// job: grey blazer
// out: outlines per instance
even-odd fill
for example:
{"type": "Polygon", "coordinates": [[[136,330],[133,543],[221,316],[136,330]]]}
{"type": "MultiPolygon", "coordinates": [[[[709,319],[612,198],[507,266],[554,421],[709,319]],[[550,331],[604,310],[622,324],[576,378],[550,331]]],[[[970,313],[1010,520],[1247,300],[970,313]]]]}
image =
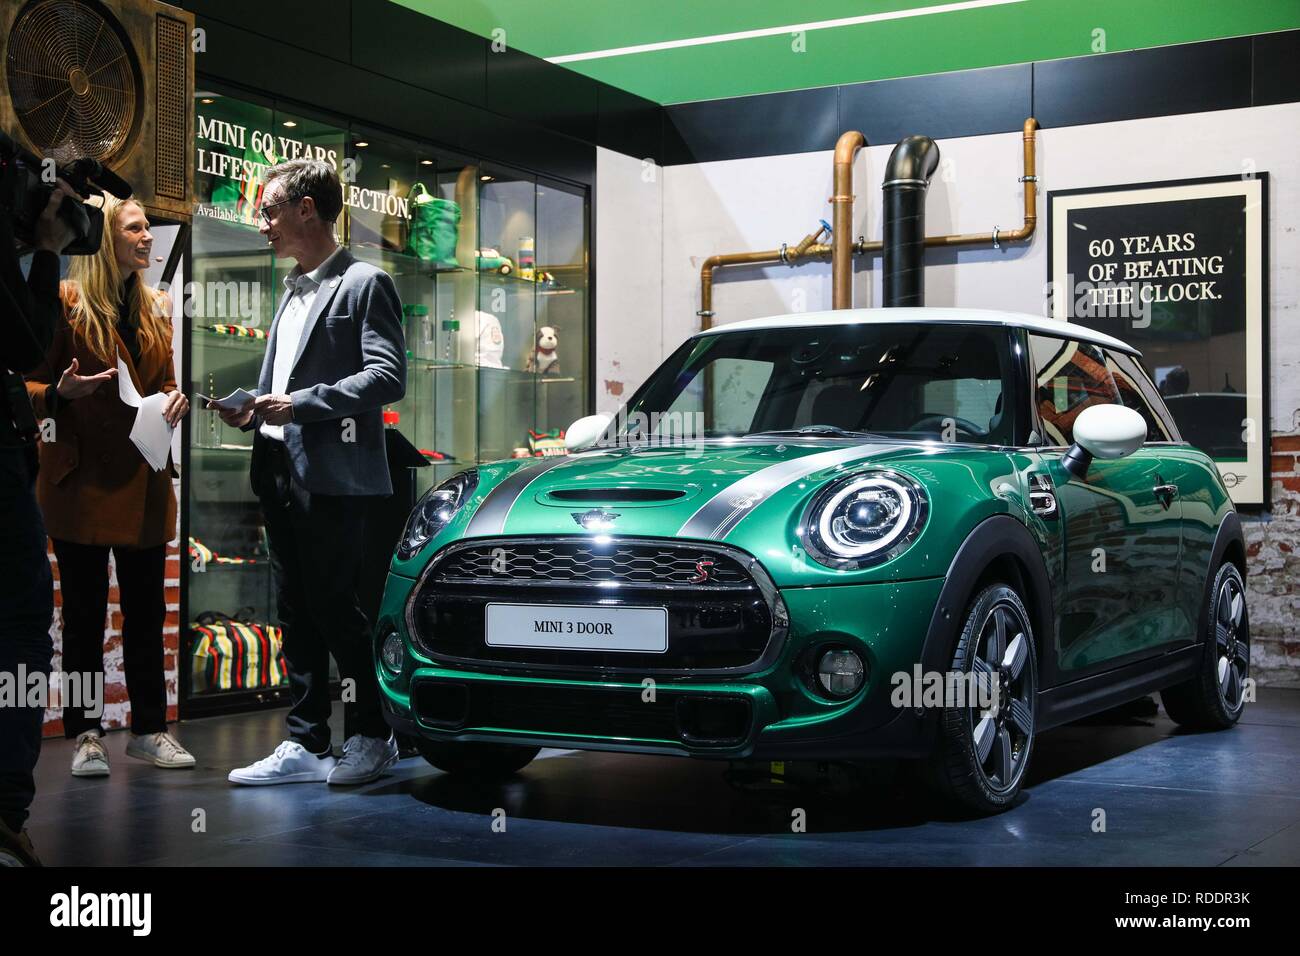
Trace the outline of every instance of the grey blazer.
{"type": "MultiPolygon", "coordinates": [[[[406,379],[406,356],[400,299],[390,275],[355,258],[343,248],[324,276],[303,329],[288,384],[294,419],[282,428],[294,478],[311,493],[334,495],[387,495],[392,493],[383,432],[382,407],[404,398],[406,379]]],[[[279,320],[291,295],[286,289],[276,310],[255,395],[271,393],[279,320]]],[[[255,492],[262,487],[259,479],[269,439],[257,433],[254,443],[250,475],[255,492]]],[[[244,430],[259,428],[262,422],[257,416],[244,430]]]]}

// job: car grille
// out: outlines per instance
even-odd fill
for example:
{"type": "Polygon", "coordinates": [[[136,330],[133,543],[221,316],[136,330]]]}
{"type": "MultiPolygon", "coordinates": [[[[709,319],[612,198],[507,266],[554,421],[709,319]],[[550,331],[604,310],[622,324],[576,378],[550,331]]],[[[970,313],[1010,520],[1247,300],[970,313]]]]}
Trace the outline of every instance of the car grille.
{"type": "Polygon", "coordinates": [[[437,568],[435,580],[440,583],[483,581],[617,582],[631,584],[683,584],[700,583],[702,574],[707,570],[709,586],[748,586],[753,583],[741,564],[733,558],[698,548],[658,545],[620,544],[598,549],[585,540],[483,545],[467,547],[450,554],[437,568]]]}
{"type": "Polygon", "coordinates": [[[602,546],[577,536],[570,538],[516,538],[478,539],[453,545],[433,557],[407,603],[407,628],[421,650],[438,663],[568,672],[587,677],[594,670],[638,673],[713,674],[745,672],[768,665],[779,651],[786,625],[784,605],[766,574],[751,557],[728,546],[648,539],[616,539],[602,546]],[[660,653],[489,646],[485,639],[486,606],[490,603],[588,605],[598,602],[603,606],[664,607],[668,622],[668,650],[660,653]]]}

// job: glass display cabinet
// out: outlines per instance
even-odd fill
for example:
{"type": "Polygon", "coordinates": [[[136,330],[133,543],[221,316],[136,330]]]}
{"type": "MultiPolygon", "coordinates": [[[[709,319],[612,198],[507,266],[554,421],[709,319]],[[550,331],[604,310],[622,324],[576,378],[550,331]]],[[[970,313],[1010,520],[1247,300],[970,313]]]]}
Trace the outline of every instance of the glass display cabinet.
{"type": "MultiPolygon", "coordinates": [[[[420,467],[399,466],[373,558],[367,545],[367,562],[380,582],[403,518],[417,495],[468,466],[500,458],[556,452],[565,427],[590,410],[589,199],[585,189],[371,130],[210,91],[197,92],[196,191],[185,369],[190,394],[221,396],[256,384],[271,324],[292,262],[277,261],[257,229],[263,167],[303,155],[334,162],[343,181],[345,208],[336,229],[351,254],[392,276],[402,302],[408,367],[406,397],[385,410],[385,420],[420,467]]],[[[183,587],[182,711],[188,716],[242,709],[287,699],[265,532],[248,477],[253,434],[226,426],[195,399],[188,421],[182,526],[190,546],[183,587]]]]}

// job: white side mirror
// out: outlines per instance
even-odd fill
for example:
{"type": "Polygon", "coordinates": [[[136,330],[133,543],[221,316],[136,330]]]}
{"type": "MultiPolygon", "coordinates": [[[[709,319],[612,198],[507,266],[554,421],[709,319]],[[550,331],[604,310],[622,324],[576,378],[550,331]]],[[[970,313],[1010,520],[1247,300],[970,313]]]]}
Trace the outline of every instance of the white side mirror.
{"type": "Polygon", "coordinates": [[[1112,460],[1128,456],[1142,446],[1146,439],[1148,431],[1145,419],[1135,410],[1116,404],[1102,404],[1089,407],[1079,414],[1073,425],[1074,445],[1067,454],[1063,464],[1076,477],[1083,477],[1093,457],[1112,460]]]}
{"type": "Polygon", "coordinates": [[[612,419],[610,415],[596,414],[579,419],[573,423],[565,433],[565,439],[566,449],[571,452],[584,449],[594,444],[604,435],[612,419]]]}

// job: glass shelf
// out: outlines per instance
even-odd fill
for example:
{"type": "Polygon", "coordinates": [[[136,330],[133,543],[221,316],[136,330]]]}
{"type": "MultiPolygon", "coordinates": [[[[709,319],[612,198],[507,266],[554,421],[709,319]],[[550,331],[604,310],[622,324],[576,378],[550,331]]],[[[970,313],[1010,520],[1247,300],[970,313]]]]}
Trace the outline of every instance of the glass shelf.
{"type": "MultiPolygon", "coordinates": [[[[404,399],[386,408],[393,426],[416,449],[446,455],[393,480],[413,497],[474,464],[530,453],[530,433],[560,432],[589,411],[590,379],[587,357],[590,330],[589,215],[587,191],[383,134],[210,93],[194,104],[205,130],[280,130],[292,119],[292,139],[335,158],[345,179],[345,196],[364,190],[368,199],[346,207],[336,226],[341,243],[358,259],[385,271],[393,280],[402,305],[408,383],[404,399]],[[558,337],[559,374],[541,374],[526,370],[543,327],[558,337]],[[490,248],[510,260],[510,272],[477,267],[478,252],[490,248]]],[[[254,164],[272,164],[285,157],[260,154],[250,146],[200,139],[197,145],[209,155],[195,178],[197,208],[193,223],[191,275],[203,299],[188,322],[188,391],[219,396],[256,386],[267,340],[216,332],[211,325],[237,325],[269,331],[293,262],[276,259],[254,221],[263,186],[254,164]],[[254,172],[251,178],[233,179],[205,171],[216,169],[254,172]]],[[[269,560],[265,561],[261,515],[247,477],[254,434],[226,426],[215,412],[195,407],[189,416],[188,533],[219,555],[258,557],[257,563],[236,565],[208,562],[204,573],[185,568],[190,622],[203,611],[244,615],[259,625],[276,620],[269,560]]]]}

